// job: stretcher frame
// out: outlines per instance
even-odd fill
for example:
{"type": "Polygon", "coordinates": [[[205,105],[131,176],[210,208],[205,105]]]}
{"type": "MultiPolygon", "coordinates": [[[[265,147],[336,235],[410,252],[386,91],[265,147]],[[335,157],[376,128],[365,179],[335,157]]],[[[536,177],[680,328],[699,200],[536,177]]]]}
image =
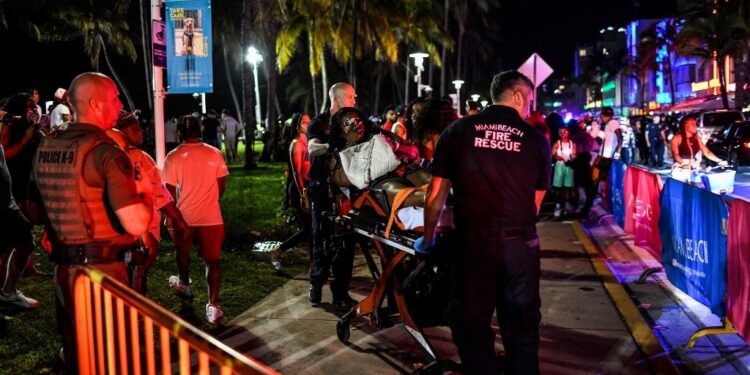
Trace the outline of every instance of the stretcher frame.
{"type": "Polygon", "coordinates": [[[399,230],[392,230],[386,237],[386,229],[384,223],[364,224],[356,220],[357,213],[352,212],[348,214],[339,216],[330,216],[329,219],[341,227],[371,240],[382,261],[382,271],[378,271],[371,254],[363,248],[363,253],[374,279],[375,284],[368,296],[355,305],[337,321],[336,331],[338,339],[345,344],[349,342],[351,322],[357,318],[366,318],[372,326],[383,328],[387,327],[389,322],[389,314],[382,308],[383,300],[390,293],[395,304],[402,324],[407,333],[412,337],[424,354],[430,359],[423,367],[414,370],[416,374],[436,372],[440,373],[446,370],[458,369],[458,365],[450,361],[446,361],[441,359],[422,328],[413,319],[408,307],[407,301],[401,289],[402,281],[397,275],[397,267],[410,256],[416,256],[412,246],[416,238],[411,237],[399,230]],[[387,251],[388,247],[398,251],[387,251]]]}

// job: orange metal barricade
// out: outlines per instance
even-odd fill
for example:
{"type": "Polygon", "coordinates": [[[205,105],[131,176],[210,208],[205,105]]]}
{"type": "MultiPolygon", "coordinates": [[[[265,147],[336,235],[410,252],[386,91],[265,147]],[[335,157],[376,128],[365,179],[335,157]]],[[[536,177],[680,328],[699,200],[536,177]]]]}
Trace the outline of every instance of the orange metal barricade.
{"type": "Polygon", "coordinates": [[[279,374],[275,370],[230,348],[142,295],[95,269],[84,267],[77,273],[74,284],[75,320],[79,370],[79,374],[169,374],[178,372],[182,374],[279,374]]]}

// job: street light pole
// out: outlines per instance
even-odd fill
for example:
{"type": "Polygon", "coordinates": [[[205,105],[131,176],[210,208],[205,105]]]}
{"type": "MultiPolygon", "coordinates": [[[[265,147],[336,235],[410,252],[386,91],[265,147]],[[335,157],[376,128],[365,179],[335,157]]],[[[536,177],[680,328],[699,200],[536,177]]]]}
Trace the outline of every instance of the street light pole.
{"type": "MultiPolygon", "coordinates": [[[[152,83],[154,103],[154,116],[155,144],[156,162],[159,169],[163,168],[165,159],[165,140],[164,117],[164,102],[165,92],[163,86],[163,75],[162,68],[154,65],[152,60],[152,83]]],[[[161,20],[161,0],[151,0],[151,20],[161,20]]]]}
{"type": "Polygon", "coordinates": [[[246,58],[249,63],[253,66],[254,88],[255,94],[255,108],[256,126],[261,123],[261,114],[260,99],[258,83],[258,72],[257,68],[259,63],[263,61],[263,59],[259,52],[255,47],[252,46],[248,48],[248,53],[246,58]]]}
{"type": "Polygon", "coordinates": [[[465,81],[459,79],[452,81],[452,82],[456,90],[457,104],[457,113],[460,117],[461,113],[461,99],[460,90],[465,81]]]}
{"type": "Polygon", "coordinates": [[[412,58],[414,58],[415,62],[414,64],[416,68],[416,73],[414,79],[415,83],[417,83],[417,97],[420,97],[422,94],[421,74],[424,70],[424,59],[430,56],[426,53],[421,52],[417,52],[409,55],[412,58]]]}

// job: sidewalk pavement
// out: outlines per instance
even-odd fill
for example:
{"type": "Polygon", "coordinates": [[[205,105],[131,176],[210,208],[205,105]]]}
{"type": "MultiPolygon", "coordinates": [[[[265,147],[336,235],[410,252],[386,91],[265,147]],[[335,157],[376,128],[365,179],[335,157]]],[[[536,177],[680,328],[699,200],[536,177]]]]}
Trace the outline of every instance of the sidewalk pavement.
{"type": "MultiPolygon", "coordinates": [[[[592,240],[603,258],[628,294],[632,306],[636,306],[647,325],[635,324],[638,329],[651,331],[656,336],[664,351],[681,372],[701,374],[750,374],[750,347],[736,334],[711,335],[699,339],[693,349],[686,348],[689,339],[699,329],[723,326],[720,318],[712,314],[708,308],[700,304],[673,286],[667,281],[659,260],[646,250],[634,245],[632,236],[626,235],[617,225],[612,217],[598,208],[591,213],[597,220],[584,223],[583,228],[592,240]],[[647,268],[658,268],[662,271],[652,274],[643,284],[637,281],[647,268]]],[[[626,316],[626,323],[631,325],[626,316]]]]}
{"type": "MultiPolygon", "coordinates": [[[[254,306],[227,324],[226,329],[216,336],[224,343],[284,373],[293,374],[389,374],[410,373],[427,359],[400,324],[381,330],[370,326],[365,319],[355,319],[352,324],[350,343],[345,345],[337,339],[335,326],[339,316],[345,313],[329,304],[331,297],[329,289],[324,287],[323,304],[312,308],[307,300],[308,283],[306,275],[298,275],[254,306]]],[[[642,353],[609,297],[600,276],[596,272],[570,222],[541,222],[538,226],[541,243],[542,272],[541,277],[542,319],[540,330],[540,365],[543,374],[598,374],[602,373],[639,374],[652,372],[642,353]]],[[[460,362],[447,327],[427,328],[427,333],[441,358],[460,362]]],[[[367,295],[373,284],[363,257],[359,254],[355,261],[355,277],[352,284],[352,296],[358,300],[367,295]]],[[[498,337],[497,350],[502,352],[502,344],[498,337]]]]}

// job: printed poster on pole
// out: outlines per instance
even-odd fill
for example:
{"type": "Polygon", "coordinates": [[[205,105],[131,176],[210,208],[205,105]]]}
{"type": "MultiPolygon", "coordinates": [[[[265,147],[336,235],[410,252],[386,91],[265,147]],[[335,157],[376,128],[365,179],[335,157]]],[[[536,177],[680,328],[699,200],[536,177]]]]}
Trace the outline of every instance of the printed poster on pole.
{"type": "Polygon", "coordinates": [[[167,46],[168,93],[175,94],[210,93],[213,91],[211,6],[210,0],[170,0],[166,2],[167,46]]]}

